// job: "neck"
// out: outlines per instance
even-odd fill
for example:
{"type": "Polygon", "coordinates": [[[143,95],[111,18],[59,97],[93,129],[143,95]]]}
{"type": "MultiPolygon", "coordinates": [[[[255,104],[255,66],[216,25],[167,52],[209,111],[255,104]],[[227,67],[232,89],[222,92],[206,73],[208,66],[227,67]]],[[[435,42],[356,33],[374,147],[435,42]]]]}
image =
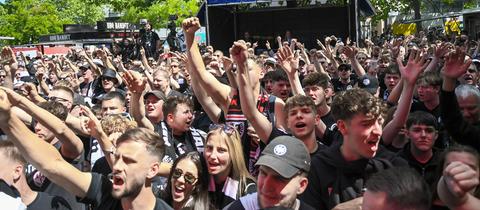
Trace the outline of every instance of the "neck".
{"type": "Polygon", "coordinates": [[[320,117],[322,117],[329,113],[330,111],[330,105],[329,107],[326,103],[326,98],[322,103],[317,106],[317,113],[318,113],[320,117]]]}
{"type": "Polygon", "coordinates": [[[315,135],[315,131],[312,131],[312,134],[308,136],[309,137],[305,139],[301,139],[301,140],[307,148],[310,154],[315,153],[318,148],[318,143],[316,142],[315,135]]]}
{"type": "Polygon", "coordinates": [[[26,182],[25,178],[23,177],[21,177],[18,181],[13,184],[15,188],[19,191],[21,198],[22,202],[26,205],[28,206],[29,205],[35,200],[38,194],[37,192],[31,190],[26,182]]]}
{"type": "Polygon", "coordinates": [[[109,93],[107,92],[115,91],[115,87],[110,87],[112,88],[106,89],[104,87],[105,92],[106,92],[109,93]]]}
{"type": "MultiPolygon", "coordinates": [[[[137,210],[150,209],[154,209],[156,203],[156,199],[152,191],[151,187],[147,187],[143,187],[139,193],[135,196],[129,197],[125,197],[121,199],[121,202],[123,209],[137,210]]],[[[150,186],[150,183],[145,183],[145,185],[143,186],[150,186]]]]}
{"type": "Polygon", "coordinates": [[[346,84],[350,82],[350,77],[345,78],[341,78],[340,76],[340,81],[344,84],[346,84]]]}
{"type": "Polygon", "coordinates": [[[411,145],[410,150],[410,151],[412,155],[416,160],[417,161],[423,164],[427,162],[431,159],[433,155],[433,151],[431,149],[427,151],[421,151],[417,149],[415,149],[413,145],[411,145]]]}
{"type": "Polygon", "coordinates": [[[430,110],[432,110],[438,106],[440,102],[438,97],[435,97],[434,99],[427,101],[425,101],[423,102],[425,106],[426,107],[430,110]]]}
{"type": "Polygon", "coordinates": [[[341,153],[344,159],[348,162],[358,160],[362,157],[360,157],[358,156],[348,149],[349,148],[345,146],[345,142],[346,138],[344,138],[344,144],[341,145],[340,150],[341,153]]]}

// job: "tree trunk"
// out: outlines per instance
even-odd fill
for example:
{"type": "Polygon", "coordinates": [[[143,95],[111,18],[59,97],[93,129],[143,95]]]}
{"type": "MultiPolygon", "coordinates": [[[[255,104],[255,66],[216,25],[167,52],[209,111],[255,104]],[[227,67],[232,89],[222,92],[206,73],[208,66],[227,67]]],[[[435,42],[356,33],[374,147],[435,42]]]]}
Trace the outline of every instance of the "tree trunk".
{"type": "MultiPolygon", "coordinates": [[[[414,19],[417,20],[421,19],[421,15],[420,10],[421,3],[420,0],[411,0],[411,7],[413,8],[414,12],[414,19]]],[[[420,21],[416,22],[417,32],[423,30],[422,23],[423,22],[420,21]]]]}

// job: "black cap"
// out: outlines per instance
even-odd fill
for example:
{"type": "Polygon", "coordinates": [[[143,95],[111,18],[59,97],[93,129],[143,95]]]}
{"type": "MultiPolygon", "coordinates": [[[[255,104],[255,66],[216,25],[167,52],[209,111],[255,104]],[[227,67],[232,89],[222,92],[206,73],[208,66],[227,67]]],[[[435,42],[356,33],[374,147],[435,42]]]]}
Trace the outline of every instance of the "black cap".
{"type": "Polygon", "coordinates": [[[379,86],[379,83],[377,78],[366,74],[366,75],[363,76],[359,78],[358,87],[366,90],[373,95],[375,95],[379,86]]]}
{"type": "Polygon", "coordinates": [[[161,91],[157,90],[155,90],[147,92],[144,96],[144,100],[145,99],[149,96],[152,95],[159,99],[160,100],[161,100],[165,101],[166,99],[166,98],[165,94],[161,91]]]}
{"type": "Polygon", "coordinates": [[[116,76],[117,75],[116,71],[115,71],[111,69],[107,68],[108,69],[103,70],[102,78],[110,78],[115,80],[115,83],[118,83],[118,80],[116,76]]]}
{"type": "Polygon", "coordinates": [[[296,138],[289,136],[279,136],[272,140],[266,147],[263,151],[262,154],[256,164],[258,166],[260,165],[267,166],[275,171],[283,177],[288,179],[293,177],[295,175],[301,170],[302,170],[308,173],[310,169],[311,160],[310,155],[307,149],[302,141],[296,138]]]}

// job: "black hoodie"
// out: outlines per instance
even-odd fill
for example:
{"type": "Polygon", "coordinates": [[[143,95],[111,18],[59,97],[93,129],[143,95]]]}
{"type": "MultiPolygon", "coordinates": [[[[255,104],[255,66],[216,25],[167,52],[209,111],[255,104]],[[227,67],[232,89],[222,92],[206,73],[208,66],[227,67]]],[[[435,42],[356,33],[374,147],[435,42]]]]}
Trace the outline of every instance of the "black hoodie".
{"type": "Polygon", "coordinates": [[[376,155],[373,159],[364,159],[348,162],[344,159],[340,151],[340,144],[335,144],[330,147],[320,152],[312,158],[312,163],[311,170],[308,177],[309,183],[305,192],[301,195],[300,199],[318,210],[328,209],[332,209],[338,204],[354,199],[363,195],[365,183],[370,175],[381,170],[390,168],[394,166],[407,166],[406,161],[395,156],[395,154],[388,151],[383,147],[379,145],[379,149],[376,155]]]}

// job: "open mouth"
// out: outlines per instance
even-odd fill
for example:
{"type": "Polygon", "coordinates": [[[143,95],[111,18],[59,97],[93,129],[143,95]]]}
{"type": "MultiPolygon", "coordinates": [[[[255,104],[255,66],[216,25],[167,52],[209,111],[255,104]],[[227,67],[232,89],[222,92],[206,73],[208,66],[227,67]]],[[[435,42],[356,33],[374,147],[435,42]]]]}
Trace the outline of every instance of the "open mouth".
{"type": "Polygon", "coordinates": [[[372,151],[376,151],[378,146],[378,140],[374,139],[376,140],[370,140],[366,142],[369,147],[372,151]]]}
{"type": "Polygon", "coordinates": [[[124,185],[124,181],[123,177],[122,177],[118,175],[115,175],[112,177],[113,181],[113,188],[116,189],[117,189],[124,185]]]}
{"type": "Polygon", "coordinates": [[[306,127],[306,123],[302,122],[297,123],[295,124],[295,128],[302,128],[306,127]]]}

